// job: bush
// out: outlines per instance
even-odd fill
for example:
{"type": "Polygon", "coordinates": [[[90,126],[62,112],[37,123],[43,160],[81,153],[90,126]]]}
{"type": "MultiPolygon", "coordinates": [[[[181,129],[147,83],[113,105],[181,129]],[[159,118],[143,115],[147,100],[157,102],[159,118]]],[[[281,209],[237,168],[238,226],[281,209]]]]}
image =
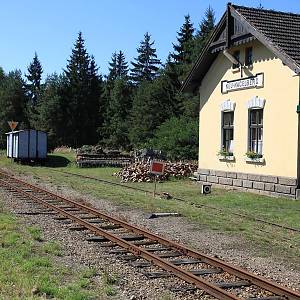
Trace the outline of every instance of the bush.
{"type": "Polygon", "coordinates": [[[172,160],[185,159],[191,160],[192,159],[197,159],[198,153],[198,123],[197,119],[193,119],[189,118],[182,116],[184,117],[173,117],[168,120],[158,127],[154,134],[154,138],[151,139],[148,143],[149,146],[154,148],[159,149],[166,153],[168,158],[172,160]]]}

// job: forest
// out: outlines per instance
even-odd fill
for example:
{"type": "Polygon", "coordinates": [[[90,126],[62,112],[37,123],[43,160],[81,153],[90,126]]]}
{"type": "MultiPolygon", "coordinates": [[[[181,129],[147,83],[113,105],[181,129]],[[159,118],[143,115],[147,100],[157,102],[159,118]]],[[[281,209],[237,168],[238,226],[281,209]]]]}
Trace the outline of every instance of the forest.
{"type": "Polygon", "coordinates": [[[194,26],[189,15],[184,16],[184,22],[177,32],[177,37],[165,63],[157,57],[155,39],[147,31],[137,48],[137,53],[132,62],[127,62],[124,51],[118,50],[114,52],[108,65],[107,75],[103,76],[100,72],[94,57],[86,48],[83,33],[79,32],[71,53],[62,72],[47,75],[43,81],[43,66],[36,52],[24,75],[19,69],[6,73],[0,66],[0,147],[4,148],[6,144],[5,132],[10,131],[7,121],[13,120],[19,122],[18,129],[31,128],[46,131],[48,135],[49,150],[62,145],[76,148],[85,145],[99,145],[104,148],[128,151],[145,147],[163,150],[170,159],[193,159],[197,157],[198,141],[198,115],[199,95],[180,94],[180,86],[208,39],[215,25],[215,13],[209,6],[198,26],[194,26]]]}

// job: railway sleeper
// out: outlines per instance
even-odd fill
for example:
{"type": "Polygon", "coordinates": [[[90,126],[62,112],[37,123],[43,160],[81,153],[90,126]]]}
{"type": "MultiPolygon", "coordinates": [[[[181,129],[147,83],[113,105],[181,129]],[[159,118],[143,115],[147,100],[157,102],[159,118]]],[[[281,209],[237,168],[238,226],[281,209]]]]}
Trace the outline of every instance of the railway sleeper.
{"type": "Polygon", "coordinates": [[[67,228],[70,230],[73,231],[84,231],[89,230],[89,229],[83,226],[72,226],[67,228]]]}
{"type": "Polygon", "coordinates": [[[137,246],[142,246],[155,245],[159,245],[157,241],[151,240],[139,240],[141,241],[137,240],[139,241],[132,241],[132,245],[133,244],[137,246]]]}
{"type": "Polygon", "coordinates": [[[234,288],[246,287],[251,285],[253,284],[248,281],[242,280],[238,281],[230,282],[213,282],[213,284],[221,288],[227,289],[234,288]]]}
{"type": "Polygon", "coordinates": [[[179,293],[179,292],[184,293],[189,292],[193,292],[197,290],[197,288],[192,286],[184,286],[180,287],[174,286],[176,287],[171,287],[168,289],[172,292],[179,293]]]}
{"type": "Polygon", "coordinates": [[[267,297],[263,297],[256,298],[254,297],[248,298],[245,300],[286,300],[286,298],[285,297],[277,296],[271,296],[267,297]]]}
{"type": "Polygon", "coordinates": [[[109,230],[110,228],[110,230],[122,228],[121,227],[120,225],[116,225],[110,224],[112,225],[108,225],[98,226],[102,229],[106,229],[109,230]]]}
{"type": "MultiPolygon", "coordinates": [[[[178,266],[178,265],[195,264],[202,263],[202,261],[201,260],[193,259],[177,259],[179,260],[174,260],[168,261],[171,263],[178,266]]],[[[146,262],[142,261],[143,262],[137,261],[139,262],[135,262],[131,263],[132,266],[141,268],[150,267],[152,264],[150,262],[144,261],[146,262]]]]}
{"type": "MultiPolygon", "coordinates": [[[[140,235],[124,235],[126,236],[121,236],[122,239],[129,241],[140,240],[144,239],[144,236],[140,235]]],[[[101,236],[95,236],[87,238],[87,241],[96,242],[105,242],[109,240],[109,239],[106,238],[101,236]]]]}
{"type": "MultiPolygon", "coordinates": [[[[147,278],[152,279],[164,277],[169,277],[174,276],[173,274],[165,271],[156,272],[152,272],[142,271],[141,273],[145,275],[147,278]]],[[[199,275],[197,276],[203,275],[216,274],[224,272],[220,269],[214,268],[212,268],[210,269],[189,270],[189,272],[195,275],[199,275]]]]}
{"type": "MultiPolygon", "coordinates": [[[[156,247],[150,248],[151,247],[147,248],[142,248],[142,249],[147,251],[150,252],[162,251],[166,251],[170,250],[170,248],[164,247],[159,247],[161,248],[156,247]]],[[[115,254],[123,254],[128,253],[128,250],[124,249],[115,249],[117,250],[113,250],[108,253],[115,254]]]]}
{"type": "MultiPolygon", "coordinates": [[[[182,253],[176,252],[169,252],[167,253],[160,253],[156,254],[158,257],[163,258],[168,258],[182,256],[182,253]]],[[[130,261],[138,259],[139,257],[133,255],[133,254],[129,254],[127,255],[123,255],[119,257],[122,259],[128,261],[130,261]]]]}

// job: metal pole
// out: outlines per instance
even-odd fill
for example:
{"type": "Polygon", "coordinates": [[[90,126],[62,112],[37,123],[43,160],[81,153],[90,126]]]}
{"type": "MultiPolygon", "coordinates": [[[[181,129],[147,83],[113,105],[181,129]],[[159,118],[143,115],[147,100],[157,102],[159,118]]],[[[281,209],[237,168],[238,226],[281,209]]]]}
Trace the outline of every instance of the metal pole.
{"type": "Polygon", "coordinates": [[[157,182],[156,181],[157,175],[155,175],[154,182],[154,189],[153,196],[155,199],[156,191],[156,184],[157,182]]]}

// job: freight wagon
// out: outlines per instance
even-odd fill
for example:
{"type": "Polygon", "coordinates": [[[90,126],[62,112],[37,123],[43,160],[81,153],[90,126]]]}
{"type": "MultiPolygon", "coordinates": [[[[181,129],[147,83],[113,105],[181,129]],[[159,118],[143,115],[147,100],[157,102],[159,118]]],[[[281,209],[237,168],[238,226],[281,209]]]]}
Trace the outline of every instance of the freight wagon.
{"type": "Polygon", "coordinates": [[[22,161],[31,160],[42,160],[46,159],[47,155],[47,133],[42,131],[29,129],[25,130],[14,131],[6,133],[7,137],[7,157],[22,161]]]}

